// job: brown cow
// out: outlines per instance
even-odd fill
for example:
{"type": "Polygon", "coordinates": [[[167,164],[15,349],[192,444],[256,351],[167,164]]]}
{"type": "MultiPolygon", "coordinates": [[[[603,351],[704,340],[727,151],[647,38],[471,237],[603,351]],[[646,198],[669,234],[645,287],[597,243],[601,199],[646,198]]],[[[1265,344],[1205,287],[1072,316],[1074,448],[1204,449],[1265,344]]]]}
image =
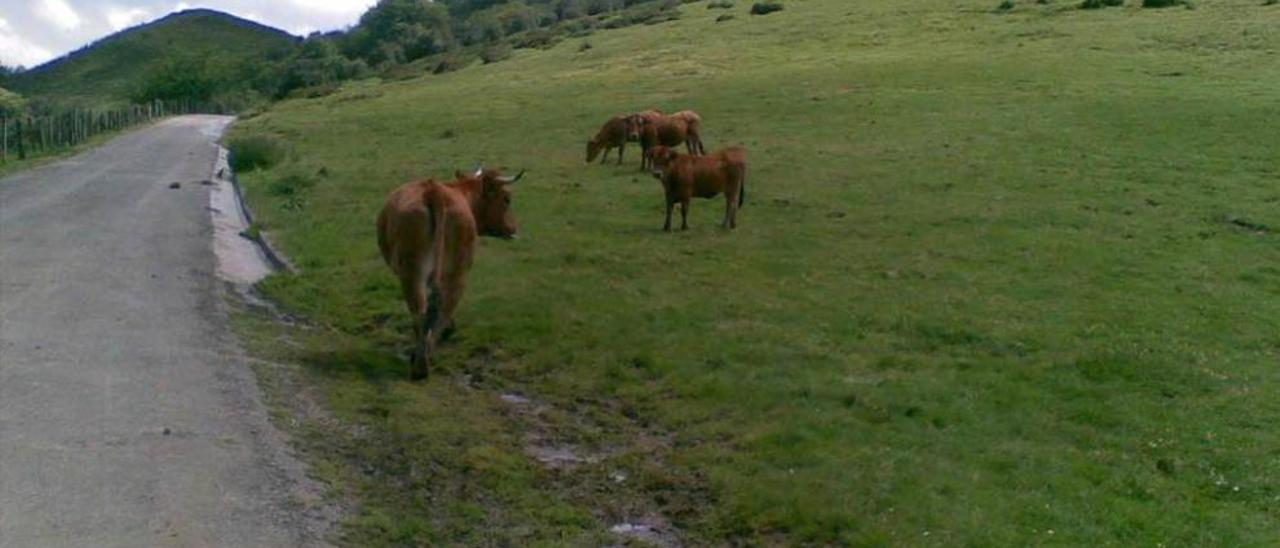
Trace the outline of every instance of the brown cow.
{"type": "Polygon", "coordinates": [[[613,117],[603,125],[595,137],[587,143],[586,156],[587,163],[592,162],[602,150],[604,154],[601,158],[602,165],[606,160],[608,154],[612,148],[618,148],[618,164],[622,163],[626,142],[630,140],[638,140],[638,134],[635,139],[631,138],[635,131],[630,116],[619,115],[613,117]]]}
{"type": "Polygon", "coordinates": [[[673,206],[678,202],[681,204],[682,230],[688,230],[687,215],[692,197],[712,198],[723,192],[726,198],[726,211],[722,226],[726,228],[736,228],[736,214],[745,201],[745,187],[747,170],[746,149],[739,147],[727,148],[706,156],[698,156],[677,153],[668,147],[659,145],[652,150],[653,175],[661,181],[665,192],[666,206],[666,217],[663,230],[670,231],[673,206]]]}
{"type": "Polygon", "coordinates": [[[641,170],[648,170],[652,165],[651,151],[655,146],[676,147],[683,144],[691,155],[705,155],[706,151],[701,138],[701,117],[694,111],[687,110],[670,115],[659,114],[645,117],[633,115],[640,124],[639,134],[642,151],[642,159],[641,170]]]}
{"type": "Polygon", "coordinates": [[[471,266],[477,234],[508,239],[516,237],[517,224],[510,210],[510,192],[508,185],[520,179],[524,172],[512,177],[504,177],[498,171],[481,169],[470,175],[455,171],[456,180],[450,183],[428,180],[408,183],[391,192],[377,221],[378,244],[384,260],[399,279],[407,307],[413,319],[415,348],[411,360],[411,379],[427,378],[429,360],[443,332],[451,330],[455,311],[465,289],[466,275],[471,266]]]}

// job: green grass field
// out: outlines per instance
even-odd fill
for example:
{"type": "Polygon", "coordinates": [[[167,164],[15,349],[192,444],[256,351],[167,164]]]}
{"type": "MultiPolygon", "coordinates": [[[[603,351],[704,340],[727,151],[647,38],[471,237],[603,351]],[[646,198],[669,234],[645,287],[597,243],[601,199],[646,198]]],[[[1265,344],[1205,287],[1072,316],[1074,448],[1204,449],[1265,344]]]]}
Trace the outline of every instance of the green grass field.
{"type": "Polygon", "coordinates": [[[263,282],[264,293],[307,322],[290,328],[249,313],[238,320],[251,346],[270,359],[300,366],[261,369],[281,416],[322,477],[356,502],[342,533],[347,544],[596,544],[620,540],[607,530],[622,521],[668,526],[687,544],[1263,546],[1280,538],[1280,8],[1253,0],[1196,1],[1194,8],[1074,10],[1075,4],[1019,2],[1006,14],[990,2],[797,0],[768,17],[688,3],[679,21],[603,32],[454,73],[391,83],[360,82],[322,99],[288,101],[236,125],[233,136],[266,134],[288,144],[289,161],[242,176],[259,219],[302,271],[263,282]],[[476,163],[530,170],[514,196],[522,239],[483,242],[458,319],[459,339],[445,347],[429,383],[407,382],[408,322],[395,280],[378,257],[372,225],[385,193],[407,180],[472,168],[476,163]],[[663,200],[658,182],[638,172],[638,146],[623,166],[583,165],[584,143],[610,115],[649,107],[697,110],[704,116],[708,148],[744,144],[753,162],[738,231],[718,229],[723,200],[694,202],[688,233],[661,233],[663,200]],[[548,468],[530,456],[539,447],[569,448],[588,462],[548,468]],[[294,417],[304,395],[323,409],[294,417]],[[503,393],[521,394],[530,404],[505,403],[503,393]]]}

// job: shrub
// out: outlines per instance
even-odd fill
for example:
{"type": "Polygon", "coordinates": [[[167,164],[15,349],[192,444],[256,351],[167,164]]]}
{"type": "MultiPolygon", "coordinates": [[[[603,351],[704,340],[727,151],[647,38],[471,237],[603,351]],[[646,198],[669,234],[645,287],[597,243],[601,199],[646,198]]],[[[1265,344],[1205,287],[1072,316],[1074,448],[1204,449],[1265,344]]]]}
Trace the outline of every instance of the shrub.
{"type": "Polygon", "coordinates": [[[503,43],[486,47],[480,54],[481,60],[486,64],[492,63],[504,60],[512,56],[512,48],[508,45],[503,43]]]}
{"type": "Polygon", "coordinates": [[[723,14],[716,18],[715,22],[719,23],[720,22],[728,21],[734,19],[734,16],[731,14],[723,14]]]}
{"type": "Polygon", "coordinates": [[[997,5],[996,11],[1003,12],[1012,10],[1015,6],[1012,0],[1002,0],[998,6],[997,5]]]}
{"type": "Polygon", "coordinates": [[[468,64],[469,60],[459,55],[451,55],[445,57],[436,65],[432,71],[433,74],[441,74],[462,69],[468,64]]]}
{"type": "Polygon", "coordinates": [[[1186,5],[1185,0],[1142,0],[1142,8],[1158,8],[1171,7],[1183,5],[1186,5]]]}
{"type": "Polygon", "coordinates": [[[585,51],[589,50],[593,48],[593,45],[588,41],[584,40],[579,47],[579,51],[585,51]]]}
{"type": "Polygon", "coordinates": [[[517,36],[512,39],[512,45],[516,48],[548,48],[554,45],[564,38],[554,32],[544,29],[538,29],[523,33],[517,36]]]}
{"type": "Polygon", "coordinates": [[[1100,9],[1106,7],[1115,7],[1124,5],[1124,0],[1084,0],[1080,6],[1080,9],[1100,9]]]}
{"type": "Polygon", "coordinates": [[[263,135],[253,135],[231,139],[228,146],[230,152],[229,163],[232,169],[237,172],[248,172],[258,168],[267,169],[279,163],[285,156],[284,146],[274,138],[263,135]]]}
{"type": "Polygon", "coordinates": [[[711,2],[707,5],[707,9],[729,9],[734,7],[734,2],[730,0],[716,0],[711,2]]]}
{"type": "Polygon", "coordinates": [[[759,2],[752,5],[750,12],[753,15],[764,15],[783,10],[784,6],[778,2],[759,2]]]}

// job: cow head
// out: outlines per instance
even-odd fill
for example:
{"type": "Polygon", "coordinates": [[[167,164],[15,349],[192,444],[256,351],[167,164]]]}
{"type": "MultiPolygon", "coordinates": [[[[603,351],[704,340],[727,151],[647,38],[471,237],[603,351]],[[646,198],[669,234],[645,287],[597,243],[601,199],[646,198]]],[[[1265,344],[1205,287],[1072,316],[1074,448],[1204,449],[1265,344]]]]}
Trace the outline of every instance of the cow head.
{"type": "Polygon", "coordinates": [[[514,239],[518,231],[518,225],[510,209],[511,201],[511,192],[509,186],[523,177],[524,171],[514,176],[504,176],[497,170],[478,168],[474,174],[465,175],[460,172],[456,173],[459,181],[470,179],[478,182],[481,190],[474,209],[474,213],[478,233],[485,236],[491,236],[506,239],[514,239]]]}
{"type": "Polygon", "coordinates": [[[589,163],[593,162],[599,154],[604,148],[603,143],[599,143],[594,140],[587,141],[586,158],[586,162],[589,163]]]}
{"type": "Polygon", "coordinates": [[[670,163],[678,156],[677,152],[667,146],[657,145],[648,150],[651,162],[651,173],[656,177],[661,178],[662,174],[670,163]]]}
{"type": "Polygon", "coordinates": [[[640,135],[641,129],[645,122],[644,116],[640,114],[632,114],[626,117],[626,140],[630,142],[635,142],[640,140],[640,135]]]}

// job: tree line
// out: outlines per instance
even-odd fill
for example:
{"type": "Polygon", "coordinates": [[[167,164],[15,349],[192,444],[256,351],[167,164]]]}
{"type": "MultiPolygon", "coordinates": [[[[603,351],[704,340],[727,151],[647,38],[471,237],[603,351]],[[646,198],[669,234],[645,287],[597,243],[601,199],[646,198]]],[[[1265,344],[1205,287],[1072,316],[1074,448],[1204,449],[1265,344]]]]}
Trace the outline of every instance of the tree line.
{"type": "Polygon", "coordinates": [[[581,35],[598,26],[614,27],[646,22],[658,18],[673,18],[678,0],[380,0],[350,29],[310,35],[289,52],[233,66],[221,65],[211,57],[179,57],[149,72],[132,99],[138,101],[185,99],[209,101],[221,98],[227,104],[252,102],[256,98],[278,100],[295,94],[321,93],[343,81],[388,73],[426,58],[438,58],[441,63],[425,66],[425,70],[452,70],[475,58],[488,62],[504,59],[512,48],[547,46],[570,34],[581,35]]]}
{"type": "Polygon", "coordinates": [[[566,37],[590,34],[596,27],[609,28],[672,19],[683,0],[379,0],[350,29],[310,35],[291,48],[264,52],[262,58],[235,62],[209,54],[176,54],[147,71],[128,98],[130,104],[97,109],[62,107],[41,99],[25,98],[2,87],[24,68],[0,65],[0,154],[4,159],[71,146],[97,134],[148,121],[159,115],[194,112],[220,113],[241,111],[260,103],[300,95],[314,95],[328,93],[343,81],[390,73],[424,61],[436,61],[417,68],[437,72],[456,69],[477,58],[489,63],[501,60],[514,48],[548,46],[566,37]]]}

